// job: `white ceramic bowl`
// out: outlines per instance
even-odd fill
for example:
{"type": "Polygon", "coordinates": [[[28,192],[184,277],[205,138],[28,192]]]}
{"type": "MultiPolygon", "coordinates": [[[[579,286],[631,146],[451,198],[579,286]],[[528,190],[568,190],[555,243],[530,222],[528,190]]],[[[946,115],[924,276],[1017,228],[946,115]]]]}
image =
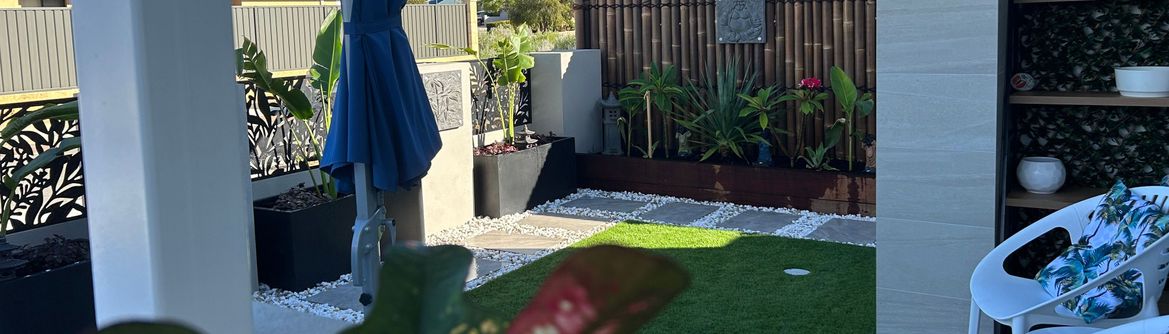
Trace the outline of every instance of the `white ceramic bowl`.
{"type": "Polygon", "coordinates": [[[1025,157],[1018,166],[1016,172],[1019,182],[1027,191],[1038,194],[1052,194],[1059,190],[1063,185],[1066,179],[1066,171],[1064,166],[1059,159],[1047,157],[1025,157]]]}
{"type": "Polygon", "coordinates": [[[1169,66],[1141,66],[1139,67],[1120,67],[1115,69],[1115,76],[1117,88],[1122,96],[1137,97],[1169,97],[1169,66]]]}

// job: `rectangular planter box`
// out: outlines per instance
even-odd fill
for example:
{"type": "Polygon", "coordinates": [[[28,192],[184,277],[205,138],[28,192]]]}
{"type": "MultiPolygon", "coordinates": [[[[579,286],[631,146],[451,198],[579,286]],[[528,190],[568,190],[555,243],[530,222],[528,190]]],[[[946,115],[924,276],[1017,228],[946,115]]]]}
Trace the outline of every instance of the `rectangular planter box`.
{"type": "Polygon", "coordinates": [[[88,260],[68,266],[15,279],[0,281],[0,333],[77,333],[92,332],[96,330],[91,264],[88,260]]]}
{"type": "Polygon", "coordinates": [[[292,212],[270,209],[275,197],[256,202],[254,209],[258,280],[272,287],[293,291],[302,291],[321,282],[338,280],[339,276],[350,272],[350,252],[353,226],[356,215],[355,196],[349,195],[327,203],[292,212]]]}
{"type": "Polygon", "coordinates": [[[571,137],[555,138],[551,143],[517,152],[493,156],[474,156],[475,207],[477,216],[499,217],[505,215],[521,212],[551,200],[558,199],[573,193],[577,187],[577,170],[575,154],[575,140],[571,137]]]}
{"type": "Polygon", "coordinates": [[[785,207],[829,213],[875,215],[875,175],[858,173],[817,171],[800,169],[727,165],[681,161],[653,160],[621,156],[589,155],[577,155],[580,187],[612,191],[629,191],[691,198],[700,200],[721,201],[760,206],[785,207]]]}

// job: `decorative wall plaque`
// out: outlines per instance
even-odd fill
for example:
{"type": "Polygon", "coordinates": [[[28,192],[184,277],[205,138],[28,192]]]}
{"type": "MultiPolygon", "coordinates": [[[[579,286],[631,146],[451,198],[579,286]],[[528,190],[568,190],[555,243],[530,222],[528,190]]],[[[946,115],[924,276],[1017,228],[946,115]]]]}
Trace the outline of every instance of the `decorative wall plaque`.
{"type": "Polygon", "coordinates": [[[423,82],[440,131],[458,128],[463,125],[463,109],[462,72],[455,69],[455,71],[435,72],[423,74],[423,82]]]}
{"type": "Polygon", "coordinates": [[[765,22],[765,0],[715,0],[716,24],[716,35],[719,44],[744,43],[765,43],[766,35],[765,22]]]}

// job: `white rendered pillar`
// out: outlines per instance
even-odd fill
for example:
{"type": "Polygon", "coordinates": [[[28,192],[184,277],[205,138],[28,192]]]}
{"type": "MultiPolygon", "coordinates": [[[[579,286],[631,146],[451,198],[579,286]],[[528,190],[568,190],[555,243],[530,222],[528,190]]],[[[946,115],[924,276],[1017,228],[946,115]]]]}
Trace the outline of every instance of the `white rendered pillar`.
{"type": "Polygon", "coordinates": [[[234,81],[233,39],[230,0],[78,0],[73,7],[75,45],[81,101],[81,125],[98,327],[133,319],[179,321],[206,333],[251,333],[251,201],[243,101],[234,81]]]}

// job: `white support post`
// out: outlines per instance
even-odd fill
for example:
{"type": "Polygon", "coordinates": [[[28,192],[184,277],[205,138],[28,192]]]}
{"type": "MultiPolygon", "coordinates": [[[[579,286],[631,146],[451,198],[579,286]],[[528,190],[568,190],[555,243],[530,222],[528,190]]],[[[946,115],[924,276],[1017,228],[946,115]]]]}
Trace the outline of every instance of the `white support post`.
{"type": "Polygon", "coordinates": [[[243,102],[235,83],[230,1],[150,0],[77,1],[73,9],[75,45],[81,100],[81,122],[97,322],[100,328],[126,320],[168,320],[188,324],[205,333],[252,333],[251,270],[251,195],[243,102]]]}

